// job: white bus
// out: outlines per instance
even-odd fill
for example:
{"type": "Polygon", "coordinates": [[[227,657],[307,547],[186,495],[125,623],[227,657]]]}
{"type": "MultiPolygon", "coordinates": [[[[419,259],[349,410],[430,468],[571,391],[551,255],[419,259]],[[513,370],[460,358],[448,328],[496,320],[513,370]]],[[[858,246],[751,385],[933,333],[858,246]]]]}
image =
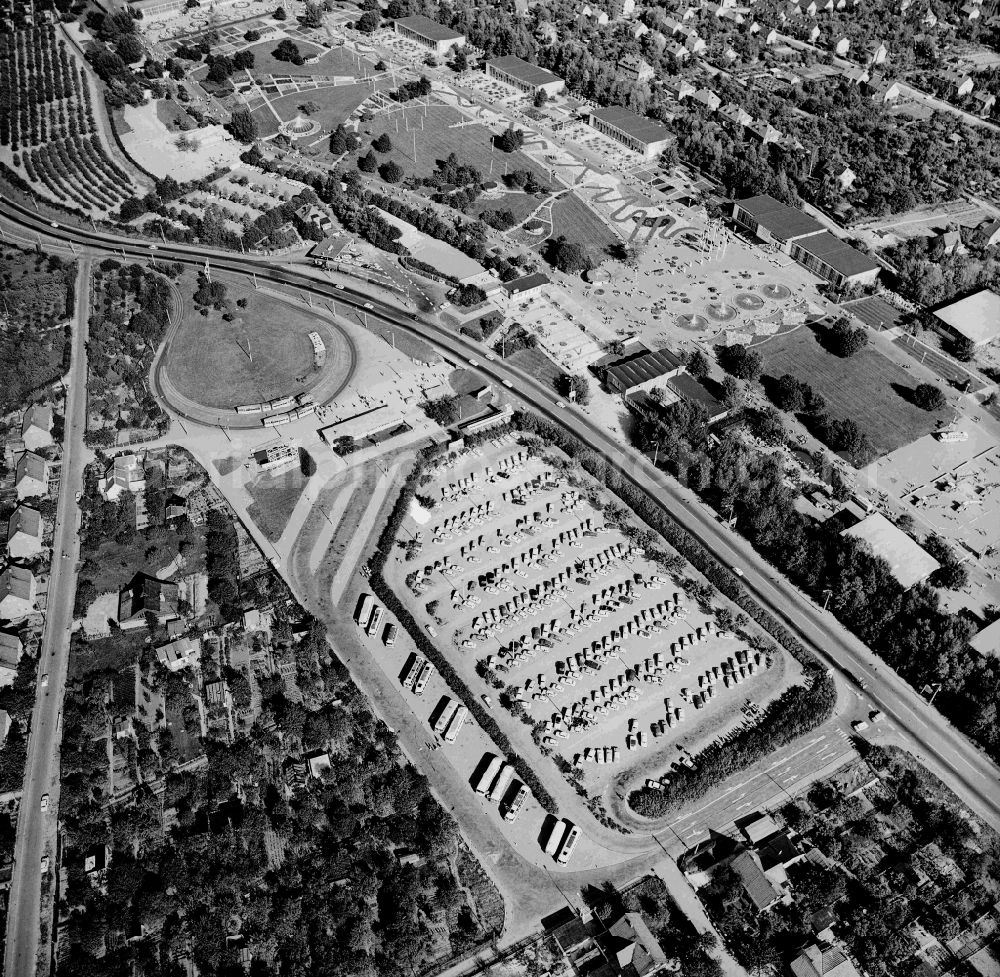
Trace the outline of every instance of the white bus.
{"type": "Polygon", "coordinates": [[[444,741],[451,743],[455,741],[468,716],[468,710],[466,706],[462,705],[458,707],[452,718],[444,734],[444,741]]]}
{"type": "Polygon", "coordinates": [[[515,781],[513,787],[516,791],[513,795],[512,799],[507,803],[501,803],[501,813],[504,820],[508,822],[513,822],[517,817],[527,798],[529,791],[526,785],[519,781],[515,781]]]}
{"type": "Polygon", "coordinates": [[[569,821],[565,822],[569,829],[564,838],[556,859],[557,863],[566,865],[573,853],[580,836],[580,831],[579,827],[569,821]]]}

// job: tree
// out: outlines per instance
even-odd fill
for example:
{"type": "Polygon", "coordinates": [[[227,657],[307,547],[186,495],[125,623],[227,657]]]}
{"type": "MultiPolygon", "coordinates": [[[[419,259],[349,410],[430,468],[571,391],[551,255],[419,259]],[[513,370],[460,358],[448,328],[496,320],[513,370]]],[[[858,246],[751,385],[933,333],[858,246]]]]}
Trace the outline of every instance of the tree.
{"type": "Polygon", "coordinates": [[[512,153],[518,150],[523,146],[524,140],[524,134],[522,130],[513,128],[513,125],[508,125],[507,129],[499,135],[495,137],[495,144],[497,148],[506,153],[512,153]]]}
{"type": "Polygon", "coordinates": [[[290,38],[284,38],[277,46],[272,53],[277,60],[288,62],[298,65],[303,64],[304,60],[297,45],[290,38]]]}
{"type": "Polygon", "coordinates": [[[423,408],[428,417],[433,421],[443,427],[449,426],[459,419],[458,397],[453,394],[423,403],[423,408]]]}
{"type": "Polygon", "coordinates": [[[709,375],[710,369],[710,365],[707,358],[701,350],[696,350],[689,358],[686,365],[686,370],[688,374],[697,379],[701,379],[709,375]]]}
{"type": "Polygon", "coordinates": [[[231,134],[240,141],[248,144],[253,142],[259,137],[259,126],[248,109],[237,109],[232,114],[228,127],[231,134]]]}
{"type": "Polygon", "coordinates": [[[284,8],[279,6],[272,15],[273,19],[280,21],[283,21],[287,19],[287,13],[284,8]]]}
{"type": "Polygon", "coordinates": [[[357,30],[362,33],[374,33],[379,27],[381,20],[378,14],[373,11],[366,11],[357,21],[355,25],[357,30]]]}
{"type": "Polygon", "coordinates": [[[968,362],[972,360],[975,355],[976,347],[973,341],[967,337],[963,336],[958,336],[953,341],[951,345],[952,351],[955,357],[962,362],[968,362]]]}
{"type": "Polygon", "coordinates": [[[549,98],[547,93],[544,89],[540,88],[536,90],[533,99],[533,104],[535,108],[541,108],[548,102],[549,98]]]}
{"type": "Polygon", "coordinates": [[[366,173],[372,173],[376,172],[378,165],[377,159],[373,151],[369,150],[369,152],[358,158],[357,165],[359,170],[366,173]]]}
{"type": "Polygon", "coordinates": [[[313,100],[307,100],[307,101],[298,105],[298,110],[306,115],[313,115],[321,111],[321,105],[317,102],[313,100]]]}
{"type": "Polygon", "coordinates": [[[321,28],[323,25],[323,19],[324,11],[322,6],[312,0],[307,0],[301,21],[304,26],[312,28],[321,28]]]}
{"type": "Polygon", "coordinates": [[[763,361],[760,354],[742,344],[734,344],[730,346],[720,346],[716,349],[718,362],[726,372],[739,379],[753,383],[759,379],[763,369],[763,361]]]}
{"type": "Polygon", "coordinates": [[[777,380],[772,398],[777,407],[785,411],[797,413],[804,409],[806,401],[804,387],[792,374],[785,373],[777,380]]]}
{"type": "Polygon", "coordinates": [[[456,73],[464,72],[469,67],[469,61],[467,53],[464,48],[458,48],[455,53],[452,59],[450,66],[456,73]]]}
{"type": "Polygon", "coordinates": [[[246,50],[242,50],[233,55],[232,62],[234,69],[239,70],[247,70],[253,68],[255,64],[255,55],[252,51],[246,50]]]}
{"type": "Polygon", "coordinates": [[[381,177],[386,183],[393,184],[397,184],[404,178],[405,174],[401,166],[391,159],[379,166],[379,173],[381,177]]]}
{"type": "Polygon", "coordinates": [[[133,64],[139,61],[143,56],[144,51],[143,46],[139,38],[134,34],[127,34],[120,37],[116,44],[116,51],[119,57],[127,64],[133,64]]]}
{"type": "Polygon", "coordinates": [[[921,383],[912,391],[913,403],[924,410],[930,412],[939,410],[946,406],[947,398],[941,389],[929,383],[921,383]]]}
{"type": "Polygon", "coordinates": [[[373,148],[378,152],[384,154],[391,152],[393,146],[390,136],[386,133],[381,133],[372,143],[373,148]]]}
{"type": "Polygon", "coordinates": [[[591,263],[584,248],[578,243],[569,241],[562,235],[551,244],[549,251],[549,259],[552,265],[565,273],[577,273],[587,270],[591,267],[591,263]]]}
{"type": "Polygon", "coordinates": [[[261,36],[260,32],[250,28],[244,35],[244,39],[249,43],[254,43],[260,40],[261,36]]]}
{"type": "Polygon", "coordinates": [[[210,81],[217,85],[225,84],[229,79],[232,72],[232,65],[228,58],[222,57],[218,57],[213,60],[209,68],[207,76],[210,81]]]}
{"type": "Polygon", "coordinates": [[[557,391],[562,395],[581,405],[586,405],[590,399],[590,387],[586,378],[574,374],[564,373],[557,380],[557,391]]]}
{"type": "Polygon", "coordinates": [[[863,327],[852,328],[847,318],[841,317],[831,327],[828,339],[831,350],[839,356],[847,358],[852,356],[867,346],[868,338],[867,331],[863,327]]]}

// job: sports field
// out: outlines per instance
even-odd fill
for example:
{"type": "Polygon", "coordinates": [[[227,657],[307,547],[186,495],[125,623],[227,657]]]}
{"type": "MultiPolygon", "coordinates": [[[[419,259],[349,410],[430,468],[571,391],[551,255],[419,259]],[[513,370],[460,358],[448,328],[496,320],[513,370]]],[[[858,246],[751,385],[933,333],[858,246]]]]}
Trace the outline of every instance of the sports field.
{"type": "Polygon", "coordinates": [[[320,319],[271,295],[227,283],[234,319],[229,323],[214,309],[203,317],[191,301],[195,286],[193,277],[186,276],[179,285],[184,299],[184,313],[176,334],[170,338],[165,367],[172,385],[183,396],[203,406],[225,408],[266,401],[302,391],[314,384],[322,372],[314,366],[313,348],[308,333],[314,330],[320,332],[327,350],[326,372],[351,362],[345,338],[320,319]],[[247,308],[237,308],[234,302],[242,297],[248,300],[247,308]]]}
{"type": "Polygon", "coordinates": [[[879,454],[884,454],[933,431],[941,415],[920,410],[907,397],[918,381],[871,346],[847,359],[825,351],[810,326],[803,326],[795,330],[777,335],[754,347],[764,357],[764,374],[777,378],[786,372],[809,385],[826,399],[829,416],[854,420],[867,435],[879,454]]]}
{"type": "MultiPolygon", "coordinates": [[[[258,123],[262,137],[278,132],[279,125],[274,112],[286,122],[301,114],[300,106],[312,102],[320,107],[307,114],[309,118],[319,122],[325,132],[331,131],[339,124],[345,122],[371,91],[366,85],[346,85],[297,92],[272,100],[269,105],[259,105],[251,112],[258,123]]],[[[318,133],[305,141],[309,142],[321,137],[318,133]]]]}

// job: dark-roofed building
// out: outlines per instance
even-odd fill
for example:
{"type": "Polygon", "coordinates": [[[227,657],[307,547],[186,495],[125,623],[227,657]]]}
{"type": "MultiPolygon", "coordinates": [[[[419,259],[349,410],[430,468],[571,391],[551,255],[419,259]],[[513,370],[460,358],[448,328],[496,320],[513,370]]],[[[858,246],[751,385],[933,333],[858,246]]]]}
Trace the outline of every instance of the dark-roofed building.
{"type": "Polygon", "coordinates": [[[43,541],[43,523],[41,514],[37,509],[24,505],[19,505],[11,515],[8,521],[7,538],[7,552],[10,559],[24,559],[36,556],[41,552],[43,541]]]}
{"type": "Polygon", "coordinates": [[[814,944],[806,949],[790,963],[790,967],[794,977],[859,977],[858,972],[853,963],[839,946],[814,944]]]}
{"type": "Polygon", "coordinates": [[[668,966],[667,957],[640,914],[633,912],[627,912],[609,928],[610,947],[615,956],[620,973],[628,977],[648,977],[665,972],[668,966]]]}
{"type": "Polygon", "coordinates": [[[759,195],[734,202],[732,220],[764,242],[777,245],[781,250],[788,251],[791,242],[823,233],[825,229],[820,223],[798,209],[785,204],[768,195],[759,195]]]}
{"type": "Polygon", "coordinates": [[[756,912],[764,912],[776,905],[781,899],[780,894],[769,881],[755,856],[750,851],[743,851],[732,860],[731,865],[739,880],[747,900],[756,912]]]}
{"type": "Polygon", "coordinates": [[[486,72],[488,76],[527,94],[535,95],[539,91],[543,91],[549,96],[554,96],[565,88],[564,80],[550,71],[511,55],[497,58],[486,63],[486,72]]]}
{"type": "Polygon", "coordinates": [[[397,35],[432,50],[442,56],[454,47],[464,47],[466,43],[465,36],[423,15],[415,15],[398,19],[394,23],[394,30],[397,35]]]}
{"type": "Polygon", "coordinates": [[[608,107],[591,110],[588,121],[591,126],[606,135],[647,158],[651,158],[661,153],[676,137],[661,123],[621,107],[608,107]]]}
{"type": "Polygon", "coordinates": [[[308,258],[312,263],[321,267],[328,267],[338,263],[344,251],[348,248],[352,241],[348,235],[329,235],[321,241],[314,244],[308,253],[308,258]]]}
{"type": "Polygon", "coordinates": [[[624,396],[638,390],[647,389],[657,383],[678,376],[684,369],[683,361],[667,349],[651,350],[638,343],[635,349],[616,360],[600,368],[602,378],[609,389],[624,396]]]}
{"type": "Polygon", "coordinates": [[[706,411],[708,424],[713,424],[725,418],[729,413],[728,407],[714,396],[702,381],[686,373],[682,372],[668,381],[667,386],[682,400],[690,404],[696,404],[706,411]]]}
{"type": "Polygon", "coordinates": [[[550,279],[542,273],[534,273],[505,282],[501,286],[500,296],[505,297],[509,300],[518,300],[535,297],[542,294],[551,283],[550,279]]]}
{"type": "Polygon", "coordinates": [[[33,405],[24,412],[22,420],[22,439],[27,450],[36,451],[41,448],[48,447],[53,444],[52,430],[53,424],[53,413],[51,407],[43,405],[33,405]]]}
{"type": "Polygon", "coordinates": [[[124,629],[146,626],[146,613],[153,614],[160,623],[178,614],[179,588],[177,583],[161,580],[139,571],[119,594],[118,617],[119,626],[124,629]]]}
{"type": "Polygon", "coordinates": [[[15,466],[15,484],[18,500],[47,494],[48,489],[49,471],[47,462],[40,456],[30,451],[25,451],[18,459],[15,466]]]}
{"type": "Polygon", "coordinates": [[[792,242],[789,252],[792,258],[811,271],[837,287],[874,284],[882,268],[874,259],[854,248],[846,242],[827,231],[792,242]]]}

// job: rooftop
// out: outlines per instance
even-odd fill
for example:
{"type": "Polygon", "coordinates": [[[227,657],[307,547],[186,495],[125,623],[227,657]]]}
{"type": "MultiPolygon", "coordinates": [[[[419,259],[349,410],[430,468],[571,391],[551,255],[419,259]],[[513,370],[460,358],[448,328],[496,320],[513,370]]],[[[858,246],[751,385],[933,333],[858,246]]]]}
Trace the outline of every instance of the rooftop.
{"type": "Polygon", "coordinates": [[[669,129],[663,124],[624,108],[616,107],[596,108],[590,111],[591,116],[625,133],[643,143],[651,143],[661,141],[668,138],[672,135],[669,129]]]}
{"type": "Polygon", "coordinates": [[[1000,618],[978,632],[969,642],[970,647],[982,656],[991,656],[1000,658],[1000,618]]]}
{"type": "Polygon", "coordinates": [[[535,273],[508,281],[502,284],[503,289],[511,295],[517,294],[537,287],[550,284],[550,279],[542,273],[535,273]]]}
{"type": "Polygon", "coordinates": [[[19,532],[36,539],[42,539],[42,520],[41,513],[37,510],[28,506],[19,505],[11,515],[8,522],[8,540],[19,532]]]}
{"type": "Polygon", "coordinates": [[[899,583],[907,589],[931,575],[939,567],[939,563],[908,535],[879,513],[874,513],[844,531],[841,535],[848,535],[868,543],[875,554],[886,560],[899,583]]]}
{"type": "Polygon", "coordinates": [[[630,964],[639,977],[663,967],[666,963],[667,958],[662,948],[650,931],[644,919],[639,913],[631,912],[625,914],[609,928],[609,932],[616,941],[615,951],[620,970],[624,970],[630,964]]]}
{"type": "Polygon", "coordinates": [[[423,15],[415,15],[402,18],[398,18],[395,22],[431,41],[440,42],[461,39],[463,35],[423,15]]]}
{"type": "Polygon", "coordinates": [[[824,228],[820,223],[801,211],[785,204],[768,195],[758,195],[735,202],[740,209],[749,215],[767,230],[775,238],[786,241],[823,232],[824,228]]]}
{"type": "Polygon", "coordinates": [[[780,896],[765,875],[762,869],[750,852],[744,851],[734,858],[731,864],[739,879],[747,895],[758,911],[765,910],[775,903],[780,896]]]}
{"type": "Polygon", "coordinates": [[[548,70],[528,62],[518,57],[510,55],[493,59],[486,64],[491,67],[510,75],[527,85],[536,87],[563,80],[559,76],[548,70]]]}
{"type": "Polygon", "coordinates": [[[683,365],[680,359],[667,349],[651,350],[643,346],[638,352],[623,358],[606,367],[605,371],[608,376],[616,380],[620,386],[629,389],[679,370],[683,365]]]}
{"type": "Polygon", "coordinates": [[[841,949],[834,946],[821,946],[814,944],[803,951],[790,965],[795,977],[858,977],[857,970],[841,949]]]}
{"type": "Polygon", "coordinates": [[[993,341],[1000,335],[1000,295],[989,289],[982,289],[933,312],[935,316],[958,333],[972,341],[977,346],[993,341]]]}
{"type": "Polygon", "coordinates": [[[727,409],[725,405],[714,396],[700,380],[686,373],[682,373],[668,380],[667,385],[675,391],[683,400],[701,405],[706,411],[710,419],[726,413],[727,409]]]}
{"type": "Polygon", "coordinates": [[[821,233],[809,236],[806,240],[797,242],[798,246],[819,259],[839,273],[848,277],[878,269],[882,267],[875,260],[852,247],[846,242],[825,230],[821,233]]]}
{"type": "Polygon", "coordinates": [[[29,428],[37,428],[47,432],[51,431],[53,422],[53,413],[51,407],[40,405],[33,405],[25,411],[22,422],[22,433],[26,432],[29,428]]]}

